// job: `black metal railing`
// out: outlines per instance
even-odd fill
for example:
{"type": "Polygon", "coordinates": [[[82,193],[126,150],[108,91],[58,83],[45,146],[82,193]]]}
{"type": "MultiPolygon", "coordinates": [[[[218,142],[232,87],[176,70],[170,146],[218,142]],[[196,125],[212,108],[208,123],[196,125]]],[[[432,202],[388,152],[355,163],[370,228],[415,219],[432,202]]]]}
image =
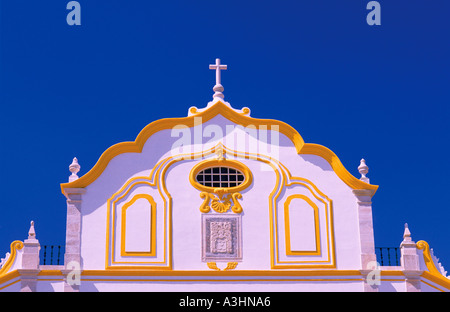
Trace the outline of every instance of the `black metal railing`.
{"type": "Polygon", "coordinates": [[[58,245],[43,245],[42,247],[41,245],[40,256],[40,264],[45,265],[63,265],[64,251],[64,246],[58,245]]]}
{"type": "Polygon", "coordinates": [[[375,249],[377,260],[377,261],[380,265],[381,266],[400,266],[400,249],[397,247],[376,247],[375,249]]]}

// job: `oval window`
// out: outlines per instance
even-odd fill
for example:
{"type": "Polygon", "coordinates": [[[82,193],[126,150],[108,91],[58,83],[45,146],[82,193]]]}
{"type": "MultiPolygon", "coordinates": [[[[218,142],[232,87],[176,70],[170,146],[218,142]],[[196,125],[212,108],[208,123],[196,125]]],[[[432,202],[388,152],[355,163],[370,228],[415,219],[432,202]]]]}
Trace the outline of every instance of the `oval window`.
{"type": "Polygon", "coordinates": [[[249,169],[243,164],[234,160],[207,160],[197,164],[191,171],[190,176],[191,184],[196,188],[203,191],[213,192],[217,188],[223,188],[228,189],[228,192],[234,192],[247,188],[252,182],[252,175],[249,169]]]}
{"type": "Polygon", "coordinates": [[[212,167],[201,170],[196,176],[196,181],[200,184],[207,187],[217,187],[224,188],[235,187],[241,185],[244,181],[245,177],[243,173],[236,169],[229,167],[212,167]]]}

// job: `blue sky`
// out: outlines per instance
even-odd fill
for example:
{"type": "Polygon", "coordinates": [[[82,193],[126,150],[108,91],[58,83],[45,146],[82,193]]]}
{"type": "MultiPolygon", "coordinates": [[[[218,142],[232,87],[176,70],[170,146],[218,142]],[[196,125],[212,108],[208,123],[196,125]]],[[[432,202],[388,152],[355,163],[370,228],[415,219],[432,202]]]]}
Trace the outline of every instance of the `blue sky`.
{"type": "Polygon", "coordinates": [[[74,156],[78,157],[82,175],[93,167],[104,150],[119,142],[134,140],[144,125],[161,118],[186,116],[189,106],[204,107],[211,99],[215,74],[207,68],[218,57],[229,68],[222,76],[226,99],[236,108],[251,107],[253,117],[282,120],[297,129],[306,142],[324,145],[334,151],[348,170],[357,177],[360,158],[365,158],[370,169],[368,176],[380,188],[372,200],[376,246],[398,246],[402,239],[404,222],[408,222],[414,240],[426,240],[450,272],[450,207],[447,200],[449,186],[450,164],[446,157],[449,152],[450,82],[449,1],[401,0],[381,1],[381,26],[369,26],[366,22],[368,0],[350,1],[123,1],[81,1],[81,26],[69,26],[66,22],[66,1],[26,1],[0,0],[0,253],[2,258],[13,240],[26,238],[30,221],[35,220],[38,239],[42,245],[64,244],[66,203],[59,187],[70,175],[68,167],[74,156]]]}

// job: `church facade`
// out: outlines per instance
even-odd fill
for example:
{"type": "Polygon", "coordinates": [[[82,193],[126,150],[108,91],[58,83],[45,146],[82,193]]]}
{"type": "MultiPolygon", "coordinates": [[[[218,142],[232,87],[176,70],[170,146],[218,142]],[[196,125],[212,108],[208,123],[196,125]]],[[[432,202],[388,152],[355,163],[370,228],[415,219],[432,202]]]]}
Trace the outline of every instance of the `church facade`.
{"type": "Polygon", "coordinates": [[[363,159],[358,167],[361,177],[355,177],[348,172],[334,153],[324,146],[306,143],[295,129],[282,121],[252,118],[250,108],[235,109],[224,100],[221,72],[227,68],[218,60],[209,68],[216,71],[216,83],[212,100],[205,108],[189,107],[187,117],[162,119],[152,122],[141,131],[134,142],[119,143],[106,150],[92,169],[79,178],[80,165],[75,157],[69,168],[72,173],[67,183],[60,184],[62,192],[67,199],[66,245],[63,265],[45,265],[39,262],[40,244],[32,222],[27,240],[12,242],[10,250],[0,264],[0,291],[144,291],[153,292],[190,291],[349,291],[450,291],[450,280],[425,241],[414,242],[406,225],[403,238],[399,238],[400,264],[395,266],[383,266],[376,261],[371,200],[379,187],[369,182],[368,167],[363,159]]]}

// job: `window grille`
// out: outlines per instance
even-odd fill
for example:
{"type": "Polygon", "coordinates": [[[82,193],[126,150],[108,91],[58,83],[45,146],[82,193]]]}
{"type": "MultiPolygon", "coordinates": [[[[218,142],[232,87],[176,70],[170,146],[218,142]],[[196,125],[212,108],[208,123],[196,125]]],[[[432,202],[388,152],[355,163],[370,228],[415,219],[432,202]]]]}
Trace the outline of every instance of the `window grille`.
{"type": "Polygon", "coordinates": [[[238,170],[233,168],[227,167],[210,167],[212,168],[207,168],[199,172],[196,176],[196,181],[200,184],[207,187],[216,187],[225,188],[234,187],[238,186],[244,182],[245,178],[244,174],[238,170]]]}

